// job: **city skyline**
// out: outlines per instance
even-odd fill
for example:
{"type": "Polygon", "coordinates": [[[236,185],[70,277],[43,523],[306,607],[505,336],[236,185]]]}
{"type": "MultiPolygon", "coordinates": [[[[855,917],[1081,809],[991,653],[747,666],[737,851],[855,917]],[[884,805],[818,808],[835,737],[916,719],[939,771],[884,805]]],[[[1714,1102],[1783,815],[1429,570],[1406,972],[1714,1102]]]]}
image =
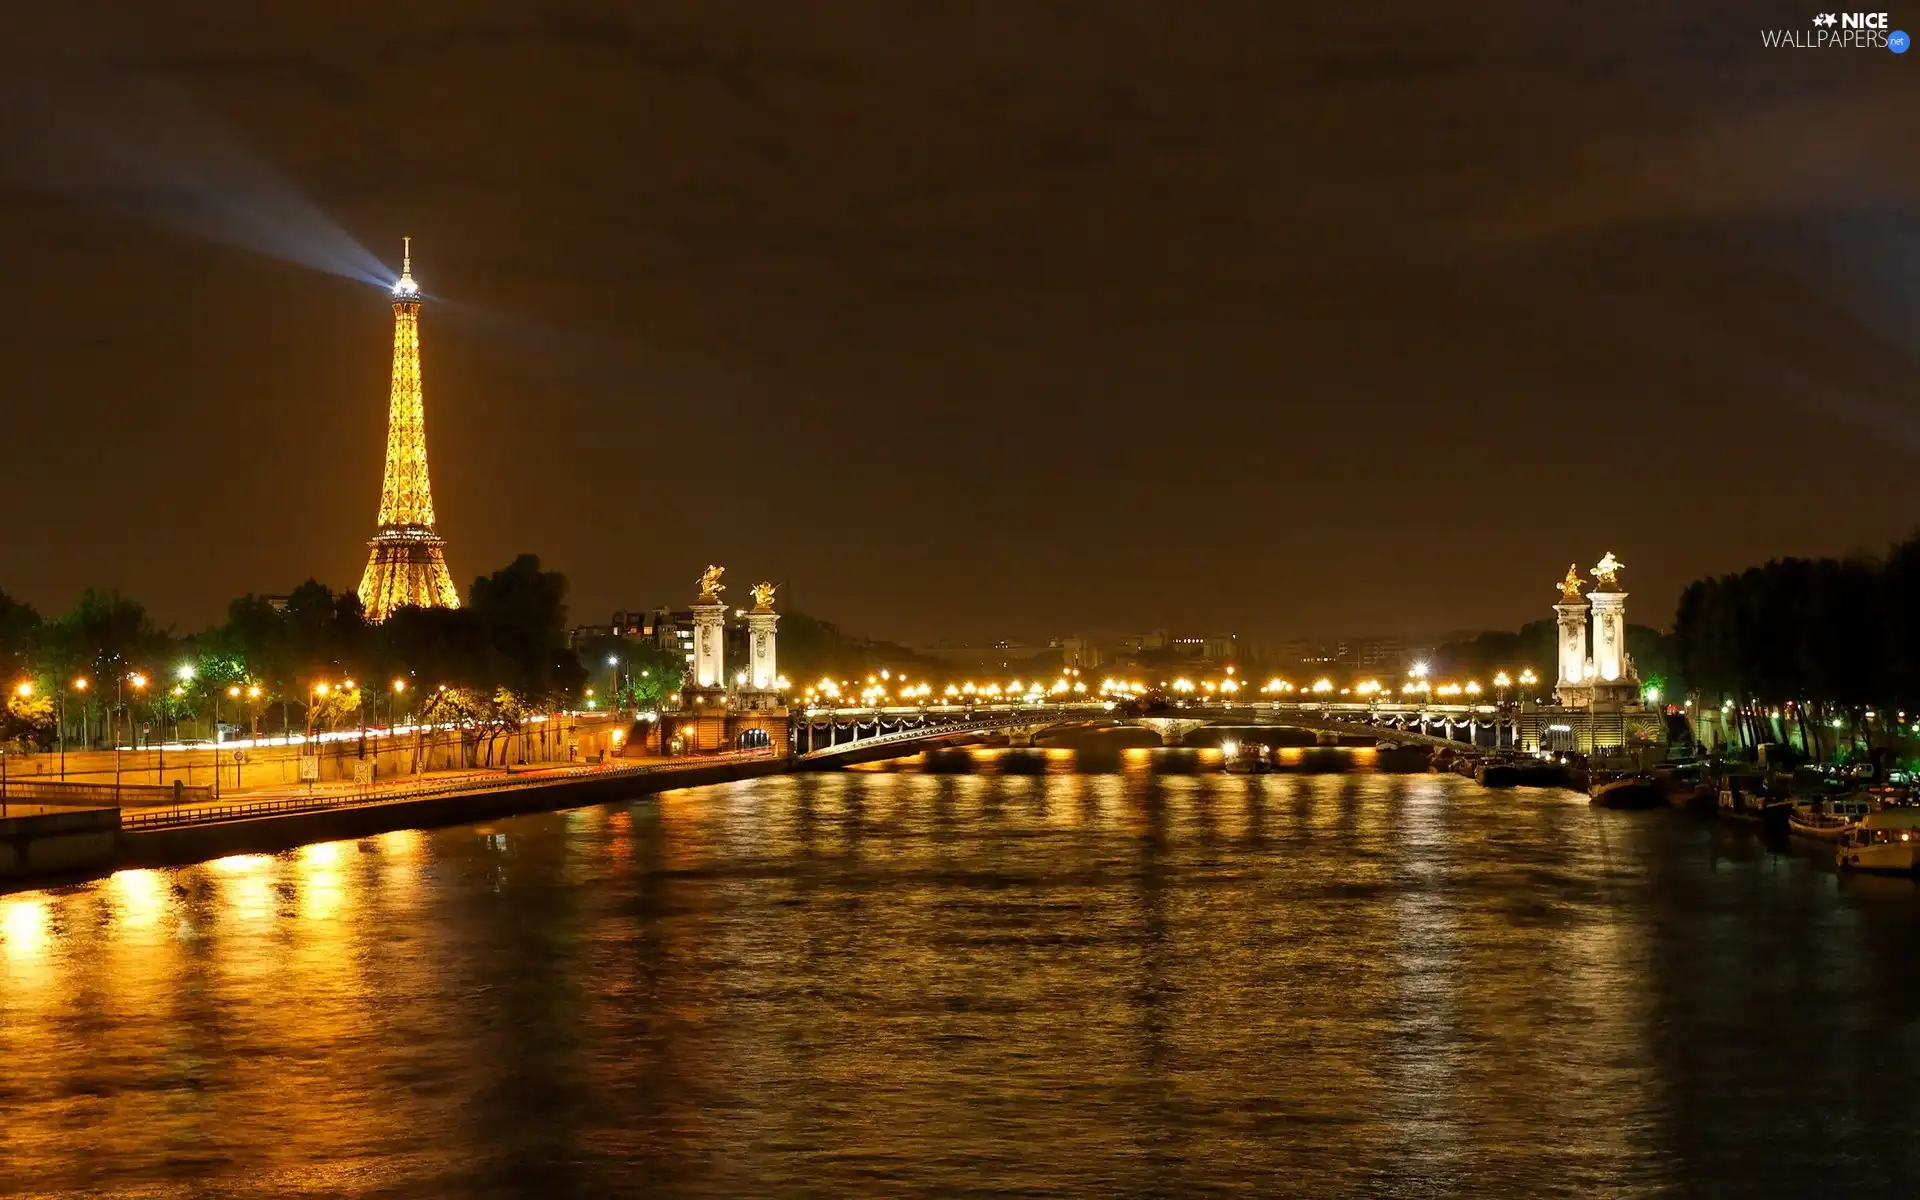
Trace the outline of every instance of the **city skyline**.
{"type": "Polygon", "coordinates": [[[0,336],[18,391],[12,483],[59,500],[50,519],[9,530],[4,586],[53,611],[90,583],[124,590],[182,629],[213,621],[229,596],[356,579],[382,451],[391,243],[410,232],[433,245],[431,375],[441,534],[459,548],[456,583],[527,550],[570,576],[577,615],[674,600],[687,570],[718,559],[794,581],[801,607],[864,633],[910,640],[1166,625],[1278,637],[1517,626],[1566,545],[1633,544],[1638,612],[1666,624],[1684,582],[1774,556],[1878,551],[1915,523],[1901,481],[1920,426],[1910,408],[1912,239],[1897,214],[1917,189],[1911,164],[1882,150],[1915,112],[1895,55],[1620,56],[1653,40],[1699,38],[1683,13],[1596,17],[1571,38],[1515,18],[1494,48],[1427,12],[1401,14],[1413,57],[1369,58],[1372,21],[1325,15],[1306,30],[1257,5],[1212,6],[1203,19],[1114,18],[1088,61],[1073,22],[1034,15],[1014,41],[965,16],[928,14],[912,31],[846,5],[776,21],[640,9],[603,22],[504,22],[420,9],[372,44],[353,23],[287,27],[272,13],[215,34],[198,11],[159,5],[89,8],[101,32],[75,37],[72,11],[36,13],[0,57],[21,97],[4,133],[4,246],[18,273],[0,336]],[[572,109],[610,107],[625,153],[488,90],[488,47],[510,47],[523,85],[572,109]],[[1547,64],[1579,78],[1622,69],[1629,99],[1603,112],[1552,86],[1511,101],[1547,64]],[[1793,458],[1796,504],[1761,490],[1781,455],[1793,458]],[[413,111],[396,125],[385,81],[404,73],[413,111]],[[1774,154],[1805,137],[1822,155],[1774,154]]]}

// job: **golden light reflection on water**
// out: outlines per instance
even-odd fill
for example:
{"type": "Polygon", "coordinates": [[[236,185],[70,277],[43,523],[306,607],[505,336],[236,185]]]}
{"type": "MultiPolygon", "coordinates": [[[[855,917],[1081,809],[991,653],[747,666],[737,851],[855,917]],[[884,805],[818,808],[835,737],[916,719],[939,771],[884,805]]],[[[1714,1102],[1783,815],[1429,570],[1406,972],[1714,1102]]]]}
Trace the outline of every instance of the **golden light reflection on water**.
{"type": "Polygon", "coordinates": [[[121,928],[131,931],[150,929],[159,923],[164,911],[167,888],[166,879],[160,871],[148,869],[131,869],[114,872],[107,881],[107,890],[113,903],[113,918],[121,928]]]}
{"type": "Polygon", "coordinates": [[[205,866],[215,877],[220,900],[219,913],[222,918],[243,925],[263,925],[274,916],[273,876],[276,868],[275,858],[267,855],[237,855],[214,860],[205,866]]]}
{"type": "MultiPolygon", "coordinates": [[[[675,792],[592,811],[334,843],[0,899],[1,1194],[585,1194],[736,1195],[870,1190],[877,1162],[901,1191],[1087,1194],[1531,1194],[1673,1191],[1689,1177],[1736,1184],[1740,1161],[1697,1175],[1674,1166],[1703,1122],[1715,1147],[1764,1145],[1784,1126],[1738,1097],[1803,1078],[1822,1095],[1855,1164],[1903,1129],[1901,1107],[1851,1097],[1827,1050],[1785,1043],[1696,1070],[1708,1044],[1766,1028],[1727,998],[1808,978],[1851,1029],[1876,981],[1863,941],[1877,927],[1890,956],[1915,950],[1914,891],[1856,899],[1798,869],[1713,869],[1678,814],[1611,814],[1551,793],[1488,793],[1453,775],[1157,773],[1053,774],[1050,750],[983,755],[979,771],[834,772],[675,792]],[[1684,929],[1726,955],[1709,981],[1670,951],[1684,929]],[[1759,930],[1728,919],[1739,905],[1762,906],[1772,922],[1759,930]]],[[[1907,977],[1886,971],[1887,1007],[1907,977]]]]}
{"type": "Polygon", "coordinates": [[[0,950],[10,967],[36,966],[44,960],[48,952],[50,913],[49,902],[40,894],[0,899],[0,950]]]}
{"type": "Polygon", "coordinates": [[[329,920],[339,915],[346,893],[341,868],[343,854],[353,850],[351,843],[336,843],[309,844],[298,852],[298,868],[295,875],[300,915],[307,921],[329,920]]]}
{"type": "Polygon", "coordinates": [[[390,861],[412,861],[419,858],[426,834],[419,830],[397,830],[375,836],[372,840],[386,859],[390,861]]]}

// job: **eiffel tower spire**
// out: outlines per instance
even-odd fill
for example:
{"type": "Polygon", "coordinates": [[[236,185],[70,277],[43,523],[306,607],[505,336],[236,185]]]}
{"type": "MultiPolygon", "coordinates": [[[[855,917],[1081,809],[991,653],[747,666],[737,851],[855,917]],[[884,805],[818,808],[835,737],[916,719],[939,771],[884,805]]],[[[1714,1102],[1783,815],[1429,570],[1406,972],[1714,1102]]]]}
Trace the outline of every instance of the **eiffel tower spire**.
{"type": "Polygon", "coordinates": [[[404,605],[459,608],[459,598],[445,561],[442,539],[437,535],[426,452],[419,335],[420,289],[411,276],[410,240],[406,238],[402,275],[392,290],[395,325],[387,451],[377,531],[358,593],[368,620],[379,622],[404,605]]]}

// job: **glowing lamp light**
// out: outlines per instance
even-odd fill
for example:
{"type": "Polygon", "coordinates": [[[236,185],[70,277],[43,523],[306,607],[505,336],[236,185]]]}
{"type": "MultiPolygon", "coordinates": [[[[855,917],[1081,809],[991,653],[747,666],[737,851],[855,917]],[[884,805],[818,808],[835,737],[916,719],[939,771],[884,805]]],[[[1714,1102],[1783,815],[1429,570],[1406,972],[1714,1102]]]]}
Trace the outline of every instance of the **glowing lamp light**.
{"type": "Polygon", "coordinates": [[[34,685],[30,682],[20,682],[15,689],[15,694],[22,698],[26,698],[31,697],[34,693],[34,685]]]}

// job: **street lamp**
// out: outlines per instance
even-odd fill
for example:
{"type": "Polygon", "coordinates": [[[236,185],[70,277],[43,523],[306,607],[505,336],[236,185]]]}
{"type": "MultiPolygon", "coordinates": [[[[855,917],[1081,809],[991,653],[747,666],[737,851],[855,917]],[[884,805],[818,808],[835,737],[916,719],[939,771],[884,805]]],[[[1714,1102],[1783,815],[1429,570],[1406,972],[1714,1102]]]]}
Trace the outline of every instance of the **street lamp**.
{"type": "MultiPolygon", "coordinates": [[[[60,779],[65,781],[66,753],[66,697],[67,689],[61,689],[59,715],[60,731],[60,779]]],[[[73,681],[72,688],[84,694],[89,684],[85,678],[81,677],[73,681]]]]}
{"type": "Polygon", "coordinates": [[[349,678],[342,681],[342,690],[354,693],[359,720],[359,732],[358,757],[364,760],[366,751],[366,697],[360,690],[355,680],[349,678]]]}
{"type": "Polygon", "coordinates": [[[314,736],[314,709],[318,701],[325,698],[330,692],[331,686],[324,680],[314,681],[310,688],[310,694],[307,706],[307,719],[306,742],[311,743],[314,736]]]}
{"type": "MultiPolygon", "coordinates": [[[[5,748],[0,748],[0,816],[4,815],[5,809],[7,761],[5,748]]],[[[29,681],[21,681],[14,689],[14,694],[21,699],[29,699],[34,693],[34,685],[29,681]]]]}
{"type": "MultiPolygon", "coordinates": [[[[125,716],[122,687],[123,682],[130,683],[137,692],[144,689],[147,681],[145,676],[137,672],[116,675],[116,731],[113,737],[115,769],[115,804],[119,805],[122,773],[122,740],[117,729],[117,721],[125,716]]],[[[132,722],[128,721],[128,732],[130,740],[132,729],[132,722]]]]}

